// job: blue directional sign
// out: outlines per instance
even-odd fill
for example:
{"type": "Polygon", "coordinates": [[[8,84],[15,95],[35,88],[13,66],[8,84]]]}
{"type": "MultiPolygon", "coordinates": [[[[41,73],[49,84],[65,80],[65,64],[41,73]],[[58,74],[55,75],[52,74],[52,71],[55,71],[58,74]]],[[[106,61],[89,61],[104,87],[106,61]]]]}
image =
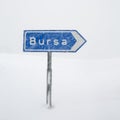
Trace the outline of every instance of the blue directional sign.
{"type": "Polygon", "coordinates": [[[76,52],[86,41],[82,36],[82,35],[75,30],[25,30],[24,33],[24,37],[23,50],[26,52],[51,52],[49,51],[54,52],[76,52]]]}

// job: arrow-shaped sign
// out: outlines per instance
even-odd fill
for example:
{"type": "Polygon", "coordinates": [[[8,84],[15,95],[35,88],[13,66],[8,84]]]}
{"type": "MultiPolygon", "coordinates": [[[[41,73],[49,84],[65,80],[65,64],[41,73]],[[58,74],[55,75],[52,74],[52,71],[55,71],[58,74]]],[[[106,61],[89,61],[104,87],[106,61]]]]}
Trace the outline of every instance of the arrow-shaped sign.
{"type": "Polygon", "coordinates": [[[81,47],[85,44],[86,40],[82,37],[82,35],[75,30],[25,30],[24,33],[24,37],[23,48],[24,52],[48,52],[47,73],[47,84],[46,99],[46,103],[50,106],[48,107],[52,107],[51,93],[52,83],[52,64],[51,66],[52,60],[52,52],[75,52],[81,47]]]}
{"type": "Polygon", "coordinates": [[[25,52],[76,52],[86,41],[82,36],[82,35],[75,30],[25,30],[24,33],[24,41],[23,48],[25,52]]]}

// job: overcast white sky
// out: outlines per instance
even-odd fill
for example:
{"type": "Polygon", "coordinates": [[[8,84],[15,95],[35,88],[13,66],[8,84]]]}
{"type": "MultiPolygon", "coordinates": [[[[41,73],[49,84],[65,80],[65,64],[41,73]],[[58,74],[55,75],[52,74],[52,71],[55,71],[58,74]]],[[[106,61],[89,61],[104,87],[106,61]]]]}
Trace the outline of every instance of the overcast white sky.
{"type": "Polygon", "coordinates": [[[52,29],[75,29],[77,30],[86,38],[87,42],[83,47],[77,54],[77,58],[80,55],[81,58],[107,58],[120,57],[120,34],[119,36],[120,30],[119,32],[120,24],[120,15],[119,13],[120,9],[119,4],[120,6],[120,1],[118,0],[1,0],[0,3],[0,53],[22,53],[23,41],[23,30],[28,29],[33,30],[52,29]]]}

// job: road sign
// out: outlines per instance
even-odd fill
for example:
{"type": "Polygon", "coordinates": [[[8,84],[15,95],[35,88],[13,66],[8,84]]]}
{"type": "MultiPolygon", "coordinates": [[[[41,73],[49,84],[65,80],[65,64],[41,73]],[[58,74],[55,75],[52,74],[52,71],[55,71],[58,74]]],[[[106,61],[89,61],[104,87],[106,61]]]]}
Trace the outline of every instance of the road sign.
{"type": "Polygon", "coordinates": [[[82,36],[82,35],[75,30],[25,30],[24,33],[24,37],[23,50],[26,52],[76,52],[86,41],[82,36]]]}
{"type": "Polygon", "coordinates": [[[50,106],[48,107],[52,107],[52,97],[51,93],[52,83],[52,52],[75,52],[81,47],[85,44],[86,40],[82,37],[82,35],[75,30],[25,30],[24,33],[24,37],[23,48],[24,52],[48,52],[47,67],[47,86],[46,99],[46,103],[50,106]]]}

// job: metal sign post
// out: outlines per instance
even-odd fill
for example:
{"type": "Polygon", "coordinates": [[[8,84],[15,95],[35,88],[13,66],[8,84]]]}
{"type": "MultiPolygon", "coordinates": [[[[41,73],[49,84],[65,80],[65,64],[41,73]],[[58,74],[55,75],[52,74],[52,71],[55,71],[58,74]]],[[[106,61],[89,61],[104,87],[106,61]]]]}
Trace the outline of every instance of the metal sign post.
{"type": "Polygon", "coordinates": [[[52,107],[52,99],[51,101],[52,97],[52,66],[51,68],[52,64],[52,52],[48,52],[47,55],[47,92],[46,96],[47,94],[46,99],[46,104],[50,105],[48,106],[51,107],[52,107]]]}
{"type": "Polygon", "coordinates": [[[26,52],[46,52],[48,53],[47,58],[47,86],[46,103],[50,106],[48,107],[52,107],[52,74],[52,52],[76,52],[85,44],[86,40],[84,38],[78,31],[74,30],[26,30],[24,31],[23,51],[26,52]]]}

